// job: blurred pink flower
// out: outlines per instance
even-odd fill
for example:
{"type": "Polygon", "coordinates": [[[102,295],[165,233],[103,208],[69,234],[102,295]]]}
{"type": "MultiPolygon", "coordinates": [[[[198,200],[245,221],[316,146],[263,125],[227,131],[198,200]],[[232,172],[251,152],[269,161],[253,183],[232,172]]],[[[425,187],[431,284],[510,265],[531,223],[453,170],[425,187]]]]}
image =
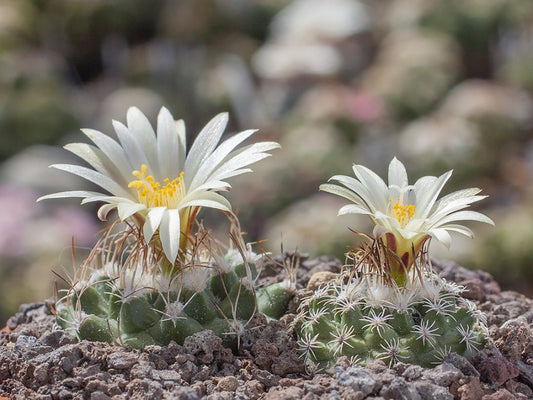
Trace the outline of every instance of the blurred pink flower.
{"type": "Polygon", "coordinates": [[[363,91],[355,90],[348,95],[347,102],[347,107],[350,113],[358,120],[364,122],[371,122],[383,117],[385,113],[385,107],[380,99],[363,91]]]}
{"type": "Polygon", "coordinates": [[[99,228],[96,220],[86,212],[74,207],[65,206],[49,212],[49,208],[34,204],[37,194],[28,189],[14,186],[0,185],[0,258],[5,257],[15,258],[24,256],[28,258],[34,257],[44,250],[54,253],[63,248],[70,245],[70,239],[74,237],[76,246],[89,246],[93,244],[95,239],[95,234],[99,228]],[[53,242],[49,239],[53,235],[53,242]]]}
{"type": "Polygon", "coordinates": [[[36,208],[34,204],[36,197],[28,190],[4,185],[0,187],[0,255],[15,256],[20,255],[24,247],[24,226],[30,219],[35,212],[36,208]]]}

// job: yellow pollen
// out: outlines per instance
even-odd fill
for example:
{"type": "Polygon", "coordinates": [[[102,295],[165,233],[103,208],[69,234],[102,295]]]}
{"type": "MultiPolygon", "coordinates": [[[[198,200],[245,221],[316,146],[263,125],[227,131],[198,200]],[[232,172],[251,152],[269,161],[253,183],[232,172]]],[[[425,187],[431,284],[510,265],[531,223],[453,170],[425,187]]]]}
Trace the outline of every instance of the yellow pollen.
{"type": "MultiPolygon", "coordinates": [[[[404,204],[403,199],[397,198],[395,202],[390,209],[391,216],[395,218],[400,224],[402,228],[406,226],[414,215],[415,211],[415,205],[404,204]]],[[[392,204],[392,199],[389,198],[389,204],[392,204]]]]}
{"type": "Polygon", "coordinates": [[[139,201],[149,208],[158,207],[177,208],[178,203],[185,195],[184,172],[181,172],[179,176],[171,181],[169,178],[163,180],[164,185],[156,181],[152,175],[147,175],[147,166],[142,163],[140,170],[133,171],[133,174],[137,179],[131,181],[128,185],[129,188],[134,187],[137,191],[139,201]]]}

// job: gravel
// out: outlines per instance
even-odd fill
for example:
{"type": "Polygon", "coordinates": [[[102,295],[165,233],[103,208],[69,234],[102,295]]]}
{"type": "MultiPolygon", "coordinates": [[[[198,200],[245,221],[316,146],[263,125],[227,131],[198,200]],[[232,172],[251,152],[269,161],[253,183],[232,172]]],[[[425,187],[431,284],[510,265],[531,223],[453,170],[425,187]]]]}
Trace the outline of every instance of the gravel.
{"type": "MultiPolygon", "coordinates": [[[[533,399],[533,300],[512,291],[501,292],[497,283],[485,272],[467,270],[451,262],[435,263],[433,268],[447,279],[467,286],[471,292],[467,295],[487,316],[491,339],[484,350],[470,360],[452,353],[442,365],[429,369],[400,363],[391,368],[379,360],[365,367],[353,366],[344,357],[339,360],[331,376],[323,374],[307,375],[294,338],[287,330],[290,315],[279,321],[268,321],[262,316],[254,316],[242,338],[240,352],[236,355],[222,346],[222,341],[210,331],[202,331],[186,339],[183,346],[173,343],[167,346],[148,346],[142,352],[98,342],[77,341],[74,337],[60,330],[55,330],[52,302],[22,305],[19,312],[8,321],[7,326],[0,334],[0,395],[13,399],[59,400],[78,399],[102,400],[143,399],[204,399],[213,400],[236,399],[298,399],[359,400],[366,399],[475,400],[533,399]]],[[[317,259],[302,261],[300,286],[309,281],[309,272],[336,272],[341,264],[330,256],[317,259]]]]}

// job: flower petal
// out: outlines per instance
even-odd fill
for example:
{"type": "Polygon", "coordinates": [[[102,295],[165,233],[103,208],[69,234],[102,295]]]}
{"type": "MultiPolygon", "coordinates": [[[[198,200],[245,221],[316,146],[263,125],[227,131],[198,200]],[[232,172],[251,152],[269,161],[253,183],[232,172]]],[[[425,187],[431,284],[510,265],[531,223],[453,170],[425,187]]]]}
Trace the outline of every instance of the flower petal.
{"type": "Polygon", "coordinates": [[[378,175],[369,169],[361,165],[354,165],[353,170],[356,176],[359,180],[367,189],[369,196],[369,200],[376,210],[384,212],[387,210],[388,198],[388,187],[378,175]]]}
{"type": "Polygon", "coordinates": [[[106,154],[96,147],[85,143],[72,143],[64,146],[65,149],[76,155],[85,161],[97,171],[104,175],[106,175],[122,186],[127,186],[128,181],[124,179],[121,170],[117,168],[115,164],[110,160],[106,154]]]}
{"type": "Polygon", "coordinates": [[[416,218],[412,218],[407,224],[404,229],[408,230],[417,231],[423,231],[425,230],[425,226],[428,226],[428,220],[426,219],[416,218]]]}
{"type": "Polygon", "coordinates": [[[487,223],[491,225],[495,225],[493,221],[485,215],[481,213],[473,211],[460,211],[451,214],[435,223],[432,227],[435,228],[442,226],[450,222],[459,221],[470,221],[468,220],[480,222],[487,223]]]}
{"type": "Polygon", "coordinates": [[[473,231],[465,226],[457,224],[449,224],[441,226],[441,229],[444,229],[449,231],[453,231],[464,235],[472,239],[474,238],[474,234],[473,231]]]}
{"type": "Polygon", "coordinates": [[[211,154],[220,140],[228,121],[228,113],[221,113],[216,116],[204,127],[195,140],[186,159],[184,168],[186,180],[188,176],[194,177],[207,157],[211,154]]]}
{"type": "Polygon", "coordinates": [[[163,214],[159,228],[159,234],[163,249],[167,259],[173,263],[176,259],[178,254],[181,233],[180,229],[180,218],[179,211],[175,209],[171,210],[166,209],[163,214]]]}
{"type": "Polygon", "coordinates": [[[189,192],[193,193],[196,191],[204,191],[208,190],[219,191],[227,191],[231,189],[231,185],[223,181],[209,181],[191,191],[189,192]]]}
{"type": "Polygon", "coordinates": [[[81,205],[85,204],[98,201],[107,203],[117,205],[120,203],[135,204],[136,202],[128,198],[113,196],[102,194],[98,194],[98,195],[87,197],[81,201],[81,205]]]}
{"type": "Polygon", "coordinates": [[[84,198],[94,196],[100,196],[103,194],[96,192],[79,190],[77,191],[66,191],[54,193],[39,197],[36,201],[39,202],[43,200],[51,199],[68,198],[84,198]]]}
{"type": "Polygon", "coordinates": [[[219,209],[225,211],[231,211],[231,205],[228,200],[224,197],[214,192],[204,192],[202,193],[198,193],[187,196],[180,205],[180,209],[187,207],[197,206],[204,207],[219,209]]]}
{"type": "Polygon", "coordinates": [[[147,215],[143,227],[143,233],[146,243],[149,243],[153,235],[157,230],[161,224],[162,218],[166,209],[165,207],[158,207],[150,210],[147,215]]]}
{"type": "Polygon", "coordinates": [[[87,180],[96,184],[116,196],[129,197],[130,195],[125,189],[116,182],[109,177],[102,174],[91,169],[84,167],[75,165],[65,164],[55,164],[50,167],[71,173],[79,176],[87,180]]]}
{"type": "Polygon", "coordinates": [[[344,187],[339,186],[335,184],[331,184],[327,183],[329,184],[324,184],[320,185],[319,190],[331,193],[345,198],[349,200],[358,205],[367,207],[371,212],[375,210],[370,209],[358,194],[344,187]]]}
{"type": "Polygon", "coordinates": [[[444,245],[449,249],[451,244],[451,237],[449,233],[444,229],[433,229],[427,233],[431,236],[444,245]]]}
{"type": "Polygon", "coordinates": [[[356,179],[352,177],[341,175],[335,175],[328,180],[330,181],[334,180],[344,185],[356,195],[369,210],[376,211],[376,207],[371,201],[370,195],[367,188],[360,182],[356,179]]]}
{"type": "Polygon", "coordinates": [[[223,162],[226,157],[231,152],[241,143],[258,130],[246,130],[226,140],[216,149],[210,154],[205,162],[197,172],[195,176],[191,178],[190,188],[192,189],[204,183],[217,167],[223,162]]]}
{"type": "Polygon", "coordinates": [[[163,179],[178,176],[181,171],[179,163],[185,160],[180,160],[181,144],[178,136],[178,132],[176,124],[169,110],[163,107],[158,114],[157,127],[157,146],[158,160],[160,167],[159,176],[157,176],[158,181],[162,181],[163,179]]]}
{"type": "Polygon", "coordinates": [[[225,162],[217,168],[209,178],[211,180],[221,180],[241,174],[251,170],[243,168],[271,156],[267,151],[281,147],[276,142],[259,142],[251,145],[230,154],[225,162]]]}
{"type": "Polygon", "coordinates": [[[471,204],[475,202],[480,201],[488,196],[470,196],[463,198],[459,198],[452,200],[447,203],[440,204],[436,203],[434,207],[434,213],[430,215],[429,219],[432,224],[438,222],[438,220],[452,213],[463,209],[467,207],[471,204]]]}
{"type": "Polygon", "coordinates": [[[147,207],[142,204],[136,203],[123,203],[125,202],[117,204],[118,213],[120,220],[123,221],[133,215],[142,210],[147,209],[145,208],[147,207]]]}
{"type": "Polygon", "coordinates": [[[125,125],[120,122],[113,120],[112,124],[119,140],[124,150],[129,162],[135,169],[139,169],[143,163],[144,164],[147,165],[149,172],[153,174],[153,170],[144,151],[140,146],[138,141],[134,137],[133,135],[125,125]]]}
{"type": "Polygon", "coordinates": [[[388,175],[388,183],[389,187],[392,185],[402,188],[408,185],[408,179],[406,170],[403,164],[402,164],[395,156],[389,164],[388,175]]]}
{"type": "Polygon", "coordinates": [[[440,206],[446,205],[458,199],[460,199],[474,196],[481,192],[481,189],[477,188],[467,188],[469,189],[464,189],[453,192],[443,197],[436,202],[440,206]]]}
{"type": "Polygon", "coordinates": [[[109,213],[111,211],[117,207],[117,205],[115,204],[104,204],[98,209],[97,214],[98,218],[102,221],[106,221],[107,220],[107,216],[109,213]]]}
{"type": "Polygon", "coordinates": [[[185,170],[186,152],[187,149],[186,130],[185,124],[183,120],[176,120],[175,125],[177,130],[179,147],[178,145],[178,158],[179,162],[178,165],[178,169],[180,172],[185,170]]]}
{"type": "Polygon", "coordinates": [[[128,129],[131,135],[145,155],[148,161],[148,165],[151,166],[152,172],[156,177],[160,175],[158,158],[156,137],[153,129],[147,117],[136,107],[130,107],[127,112],[127,121],[128,129]]]}
{"type": "Polygon", "coordinates": [[[427,218],[435,203],[438,196],[453,172],[449,171],[437,178],[433,177],[424,177],[419,179],[414,185],[416,196],[416,201],[415,218],[427,218]]]}
{"type": "Polygon", "coordinates": [[[378,211],[374,213],[373,213],[371,218],[376,222],[384,227],[389,230],[396,230],[396,231],[401,229],[401,226],[398,220],[397,220],[391,216],[386,214],[379,211],[378,211]]]}
{"type": "Polygon", "coordinates": [[[354,204],[349,204],[340,208],[339,212],[338,210],[338,215],[353,214],[357,214],[369,215],[373,214],[368,209],[358,206],[354,204]]]}
{"type": "Polygon", "coordinates": [[[125,180],[130,179],[132,170],[138,168],[138,166],[132,166],[129,162],[123,148],[113,139],[99,131],[90,129],[82,129],[81,131],[111,160],[120,171],[125,180]]]}

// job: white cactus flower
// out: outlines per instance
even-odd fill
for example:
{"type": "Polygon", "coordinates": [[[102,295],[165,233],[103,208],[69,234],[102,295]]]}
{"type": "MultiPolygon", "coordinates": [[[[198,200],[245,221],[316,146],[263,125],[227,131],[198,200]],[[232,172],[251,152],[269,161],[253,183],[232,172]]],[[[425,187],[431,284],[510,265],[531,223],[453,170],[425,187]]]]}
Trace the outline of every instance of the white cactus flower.
{"type": "Polygon", "coordinates": [[[470,220],[493,224],[493,221],[483,214],[473,211],[463,211],[469,205],[486,197],[478,194],[481,190],[476,187],[457,191],[438,199],[439,195],[453,171],[449,171],[439,177],[425,176],[417,180],[413,185],[409,185],[405,166],[394,157],[389,165],[387,185],[376,173],[361,165],[353,165],[355,178],[342,175],[333,176],[330,180],[336,182],[320,185],[321,190],[346,198],[353,203],[341,207],[338,214],[357,214],[368,215],[375,225],[373,234],[378,238],[382,238],[389,250],[396,254],[404,269],[409,269],[414,261],[414,257],[421,251],[424,242],[431,237],[449,247],[451,242],[450,232],[457,232],[472,238],[472,231],[458,222],[470,220]]]}
{"type": "Polygon", "coordinates": [[[175,121],[167,108],[162,108],[158,116],[156,134],[145,115],[138,108],[132,107],[127,111],[127,125],[113,120],[113,124],[119,142],[98,131],[89,129],[81,130],[95,145],[80,143],[68,144],[65,148],[86,161],[93,169],[82,166],[66,164],[57,164],[52,167],[77,175],[99,186],[107,193],[87,191],[69,191],[47,195],[39,199],[74,197],[82,198],[82,204],[97,201],[106,202],[98,211],[99,218],[105,219],[110,210],[117,208],[120,220],[133,219],[142,229],[147,244],[155,236],[159,237],[163,252],[171,263],[175,262],[180,249],[184,249],[197,213],[202,206],[230,212],[231,206],[227,199],[217,193],[231,189],[225,179],[251,171],[248,166],[270,155],[268,151],[280,147],[276,142],[261,142],[235,149],[256,131],[248,130],[239,133],[218,145],[228,121],[228,115],[224,113],[217,115],[203,128],[187,153],[185,127],[183,120],[175,121]]]}
{"type": "Polygon", "coordinates": [[[377,235],[384,232],[396,232],[409,241],[421,235],[428,235],[448,246],[450,242],[448,231],[454,231],[470,237],[474,237],[471,230],[454,222],[471,220],[493,224],[492,220],[479,212],[471,211],[460,211],[472,204],[487,197],[477,195],[481,190],[477,188],[470,188],[454,192],[437,200],[438,196],[453,172],[451,170],[439,177],[425,176],[416,181],[414,185],[409,185],[406,171],[404,165],[394,157],[389,165],[388,186],[376,173],[361,165],[354,165],[353,168],[356,178],[341,175],[333,176],[329,181],[335,181],[341,184],[324,184],[320,186],[321,190],[332,193],[351,200],[353,204],[346,205],[339,210],[339,215],[346,214],[361,214],[368,215],[376,226],[373,234],[377,235]]]}

